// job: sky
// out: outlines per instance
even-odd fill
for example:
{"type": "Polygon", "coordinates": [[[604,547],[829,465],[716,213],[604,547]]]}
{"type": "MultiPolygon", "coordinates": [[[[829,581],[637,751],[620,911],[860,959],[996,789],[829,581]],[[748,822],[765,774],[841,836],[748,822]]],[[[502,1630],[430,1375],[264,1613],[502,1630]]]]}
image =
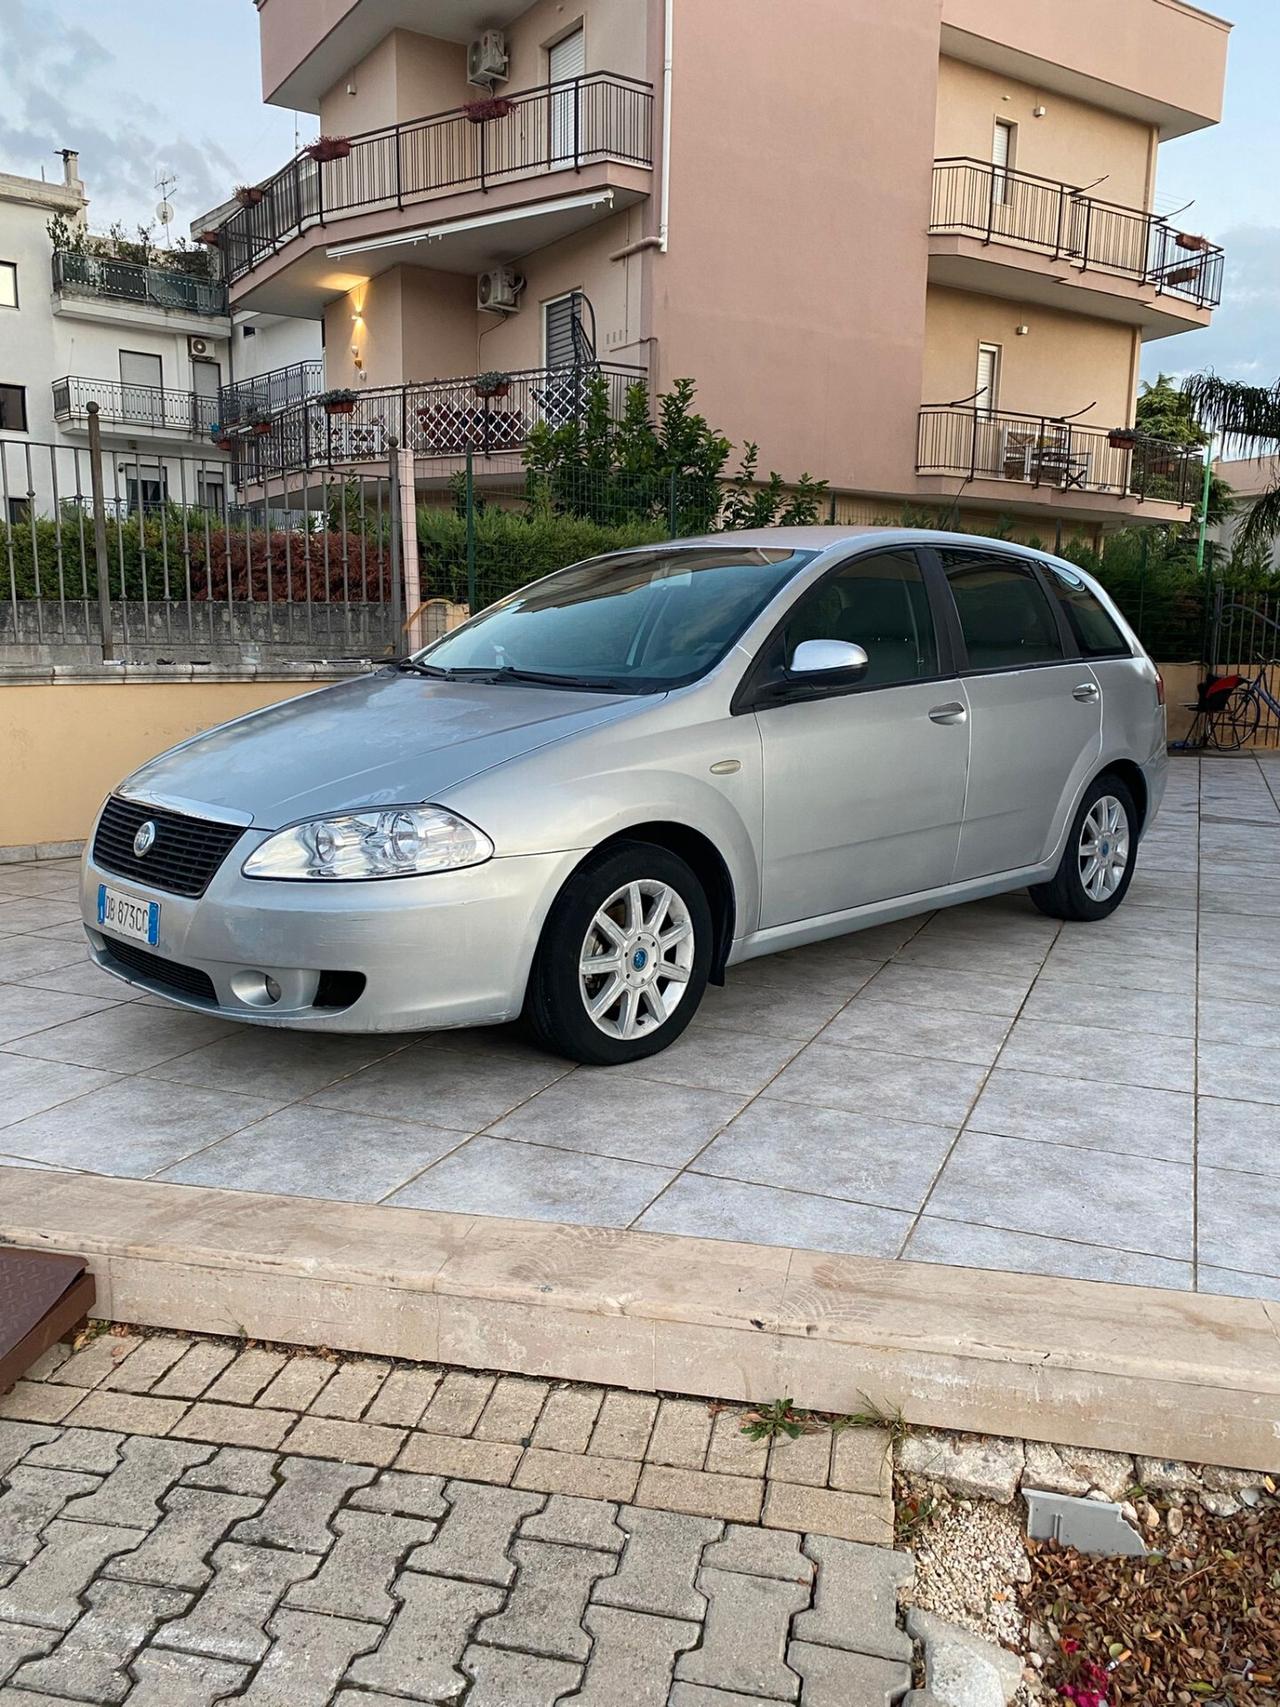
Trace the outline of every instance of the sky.
{"type": "MultiPolygon", "coordinates": [[[[319,128],[314,117],[263,105],[260,96],[256,9],[246,0],[0,0],[0,171],[61,176],[56,148],[77,147],[91,198],[90,220],[97,230],[118,219],[130,228],[153,217],[158,172],[174,174],[175,231],[227,197],[235,183],[257,181],[290,158],[296,134],[307,141],[319,128]]],[[[1210,330],[1149,343],[1144,351],[1144,377],[1210,368],[1230,377],[1269,385],[1280,373],[1280,109],[1274,73],[1280,62],[1280,0],[1222,0],[1219,9],[1234,22],[1223,125],[1167,143],[1162,149],[1157,208],[1167,212],[1191,202],[1178,225],[1218,240],[1228,250],[1224,299],[1210,330]]]]}

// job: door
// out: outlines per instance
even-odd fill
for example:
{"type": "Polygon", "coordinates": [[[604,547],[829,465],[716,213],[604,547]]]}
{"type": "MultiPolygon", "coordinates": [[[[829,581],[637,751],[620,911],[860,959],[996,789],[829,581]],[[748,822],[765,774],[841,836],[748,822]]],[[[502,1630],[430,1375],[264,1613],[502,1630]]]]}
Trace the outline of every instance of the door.
{"type": "Polygon", "coordinates": [[[957,853],[965,787],[968,733],[963,691],[946,663],[946,643],[922,560],[911,550],[864,552],[804,594],[757,662],[753,702],[762,745],[764,792],[761,926],[769,928],[943,885],[949,882],[957,853]],[[866,675],[855,686],[824,690],[786,673],[797,644],[807,639],[838,639],[864,646],[870,661],[866,675]]]}
{"type": "Polygon", "coordinates": [[[994,125],[992,155],[993,168],[992,175],[992,202],[999,206],[1009,200],[1010,187],[1008,175],[1014,164],[1014,148],[1015,126],[1011,121],[996,119],[994,125]]]}
{"type": "Polygon", "coordinates": [[[197,358],[192,363],[193,387],[193,429],[204,433],[217,422],[220,369],[216,362],[197,358]]]}
{"type": "Polygon", "coordinates": [[[969,783],[955,875],[958,880],[1025,868],[1044,861],[1057,841],[1065,811],[1093,772],[1101,744],[1101,694],[1095,677],[1078,652],[1031,559],[979,548],[945,548],[938,552],[954,602],[962,644],[962,679],[971,717],[969,783]]]}
{"type": "Polygon", "coordinates": [[[164,400],[161,356],[153,354],[120,350],[119,361],[121,388],[121,414],[125,420],[156,427],[164,426],[164,400]]]}
{"type": "Polygon", "coordinates": [[[553,86],[550,98],[550,158],[553,165],[571,163],[582,149],[582,138],[580,132],[580,86],[570,80],[580,78],[585,72],[585,31],[579,28],[551,47],[548,56],[548,81],[553,86]]]}

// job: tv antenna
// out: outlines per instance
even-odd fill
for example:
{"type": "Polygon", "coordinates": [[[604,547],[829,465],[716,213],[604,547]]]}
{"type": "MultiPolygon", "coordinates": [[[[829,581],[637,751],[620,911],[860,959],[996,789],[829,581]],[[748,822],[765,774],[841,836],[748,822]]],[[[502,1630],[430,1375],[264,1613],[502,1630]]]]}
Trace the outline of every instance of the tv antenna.
{"type": "Polygon", "coordinates": [[[176,175],[161,168],[158,172],[155,181],[155,186],[160,198],[155,207],[155,215],[164,229],[166,245],[171,247],[170,229],[175,217],[175,210],[169,197],[177,182],[176,175]]]}

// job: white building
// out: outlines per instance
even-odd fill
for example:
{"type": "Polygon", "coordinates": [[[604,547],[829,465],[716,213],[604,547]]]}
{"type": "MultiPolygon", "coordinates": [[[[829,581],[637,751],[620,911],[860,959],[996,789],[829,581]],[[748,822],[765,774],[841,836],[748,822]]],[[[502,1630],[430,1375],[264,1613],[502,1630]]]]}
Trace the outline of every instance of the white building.
{"type": "MultiPolygon", "coordinates": [[[[1280,482],[1280,457],[1266,457],[1261,459],[1218,460],[1214,465],[1215,473],[1227,482],[1232,490],[1235,506],[1232,513],[1210,530],[1209,536],[1222,546],[1224,556],[1234,551],[1240,533],[1259,497],[1280,482]]],[[[1270,540],[1265,550],[1265,559],[1272,572],[1280,571],[1280,534],[1270,540]]]]}

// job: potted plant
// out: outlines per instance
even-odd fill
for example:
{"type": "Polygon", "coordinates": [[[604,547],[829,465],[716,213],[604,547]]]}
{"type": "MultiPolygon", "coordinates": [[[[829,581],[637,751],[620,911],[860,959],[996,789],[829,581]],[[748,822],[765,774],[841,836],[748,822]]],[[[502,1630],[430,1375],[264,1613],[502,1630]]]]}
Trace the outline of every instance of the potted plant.
{"type": "Polygon", "coordinates": [[[1108,440],[1110,447],[1118,449],[1132,449],[1136,444],[1138,435],[1135,428],[1127,427],[1118,427],[1110,430],[1108,434],[1108,440]]]}
{"type": "Polygon", "coordinates": [[[202,231],[197,234],[197,241],[208,246],[215,247],[219,245],[220,239],[220,230],[211,228],[202,231]]]}
{"type": "Polygon", "coordinates": [[[263,187],[256,185],[240,185],[235,188],[234,194],[237,200],[244,208],[256,206],[265,199],[266,192],[263,187]]]}
{"type": "Polygon", "coordinates": [[[209,436],[212,442],[220,449],[226,451],[232,451],[235,442],[229,431],[216,422],[209,430],[209,436]]]}
{"type": "Polygon", "coordinates": [[[320,394],[316,400],[329,416],[349,415],[353,413],[359,395],[356,391],[345,388],[333,388],[320,394]]]}
{"type": "Polygon", "coordinates": [[[242,416],[241,429],[246,436],[267,436],[271,434],[273,425],[270,415],[259,407],[249,407],[242,416]]]}
{"type": "Polygon", "coordinates": [[[511,374],[496,370],[491,370],[480,374],[473,380],[473,392],[480,399],[494,399],[507,397],[511,384],[511,374]]]}
{"type": "Polygon", "coordinates": [[[479,124],[488,120],[505,117],[514,110],[514,103],[509,97],[498,95],[490,95],[464,103],[462,110],[468,121],[474,124],[479,124]]]}
{"type": "Polygon", "coordinates": [[[328,162],[348,157],[351,150],[351,143],[349,138],[342,136],[328,136],[322,135],[306,146],[304,152],[317,162],[328,162]]]}
{"type": "Polygon", "coordinates": [[[1205,251],[1210,247],[1209,240],[1201,235],[1185,233],[1175,233],[1175,241],[1178,247],[1190,251],[1205,251]]]}

